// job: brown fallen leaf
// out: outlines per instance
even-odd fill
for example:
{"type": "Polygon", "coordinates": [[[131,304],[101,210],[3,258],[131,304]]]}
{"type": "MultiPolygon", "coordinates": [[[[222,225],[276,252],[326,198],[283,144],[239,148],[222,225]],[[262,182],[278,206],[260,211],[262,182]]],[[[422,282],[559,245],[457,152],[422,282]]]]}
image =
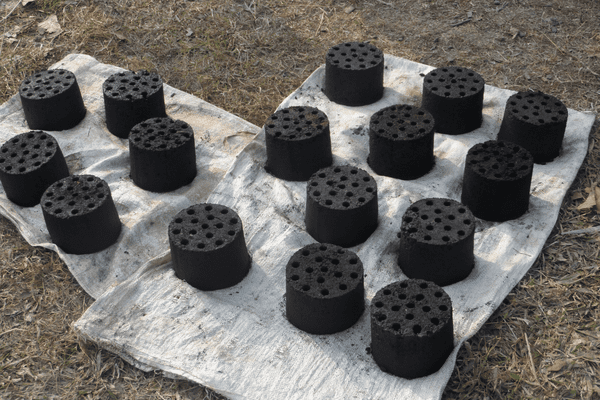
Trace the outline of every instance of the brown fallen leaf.
{"type": "Polygon", "coordinates": [[[583,194],[582,196],[581,192],[575,192],[571,195],[571,199],[574,200],[584,199],[583,198],[583,194]]]}
{"type": "MultiPolygon", "coordinates": [[[[581,204],[576,208],[579,210],[590,209],[598,204],[598,200],[596,198],[596,190],[590,190],[589,195],[585,201],[585,202],[581,204]]],[[[596,188],[594,187],[594,189],[598,189],[596,188]]]]}
{"type": "Polygon", "coordinates": [[[569,362],[565,360],[557,360],[554,364],[547,369],[548,372],[557,372],[569,364],[569,362]]]}
{"type": "Polygon", "coordinates": [[[596,187],[594,187],[594,191],[595,197],[596,207],[597,211],[600,211],[600,188],[596,187]]]}
{"type": "Polygon", "coordinates": [[[42,33],[47,33],[51,34],[56,33],[62,31],[62,29],[58,21],[56,14],[53,14],[46,19],[40,23],[38,24],[38,28],[41,32],[42,33]]]}

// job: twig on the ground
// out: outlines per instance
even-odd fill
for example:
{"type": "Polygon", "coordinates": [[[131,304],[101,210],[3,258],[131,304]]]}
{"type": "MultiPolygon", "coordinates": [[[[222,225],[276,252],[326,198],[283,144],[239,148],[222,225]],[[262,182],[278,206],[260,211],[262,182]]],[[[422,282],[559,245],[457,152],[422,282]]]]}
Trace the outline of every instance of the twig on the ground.
{"type": "Polygon", "coordinates": [[[20,1],[16,1],[16,3],[15,5],[7,15],[1,20],[0,21],[1,22],[2,22],[8,18],[14,11],[18,6],[20,3],[20,1]]]}
{"type": "Polygon", "coordinates": [[[394,8],[394,5],[390,3],[380,0],[375,0],[390,7],[394,8]]]}
{"type": "Polygon", "coordinates": [[[539,382],[539,380],[536,373],[535,366],[533,362],[533,360],[530,345],[528,339],[528,337],[526,333],[524,333],[525,338],[526,342],[527,349],[528,351],[529,359],[531,366],[531,370],[534,377],[537,382],[539,382]]]}
{"type": "Polygon", "coordinates": [[[321,15],[320,22],[318,27],[316,31],[314,36],[317,36],[319,33],[323,23],[325,12],[323,11],[321,15]]]}
{"type": "Polygon", "coordinates": [[[586,234],[600,232],[600,226],[597,226],[593,227],[565,232],[561,233],[561,235],[574,234],[586,234]]]}
{"type": "Polygon", "coordinates": [[[469,22],[471,22],[472,19],[470,18],[467,19],[450,25],[453,27],[455,27],[463,25],[469,22]]]}

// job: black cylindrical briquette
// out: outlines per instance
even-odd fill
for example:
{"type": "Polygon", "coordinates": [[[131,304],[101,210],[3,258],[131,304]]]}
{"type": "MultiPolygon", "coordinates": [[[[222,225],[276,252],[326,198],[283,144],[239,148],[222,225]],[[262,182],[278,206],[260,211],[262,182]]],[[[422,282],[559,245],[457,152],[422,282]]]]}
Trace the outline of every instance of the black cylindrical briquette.
{"type": "Polygon", "coordinates": [[[166,117],[163,87],[162,81],[158,74],[142,70],[138,72],[129,71],[113,74],[103,82],[103,91],[107,128],[114,135],[120,138],[127,138],[132,128],[137,124],[151,118],[158,117],[166,117]]]}
{"type": "Polygon", "coordinates": [[[361,261],[355,253],[331,244],[311,244],[297,251],[290,259],[286,267],[286,315],[289,322],[303,331],[314,334],[331,334],[347,329],[356,323],[364,311],[364,289],[363,266],[361,261]]]}
{"type": "Polygon", "coordinates": [[[134,183],[143,189],[155,192],[165,192],[174,190],[193,181],[197,173],[194,137],[194,132],[190,125],[182,121],[166,117],[149,119],[133,127],[129,136],[130,163],[131,177],[134,183]]]}
{"type": "Polygon", "coordinates": [[[435,122],[430,113],[423,109],[407,105],[394,105],[383,109],[372,115],[369,128],[369,141],[370,153],[368,157],[368,163],[377,174],[387,176],[398,179],[409,180],[418,178],[430,171],[434,164],[434,157],[433,150],[435,122]]]}
{"type": "Polygon", "coordinates": [[[460,203],[451,199],[429,198],[414,202],[407,210],[403,216],[400,237],[400,247],[398,257],[398,263],[403,272],[410,278],[427,280],[435,283],[440,286],[450,285],[466,278],[471,272],[474,266],[474,244],[475,218],[468,208],[460,203]]]}
{"type": "Polygon", "coordinates": [[[564,104],[555,97],[539,92],[518,92],[510,97],[507,101],[503,119],[498,136],[498,140],[513,142],[527,149],[533,157],[535,163],[548,163],[558,156],[564,136],[568,117],[568,110],[564,104]]]}
{"type": "Polygon", "coordinates": [[[265,136],[267,152],[267,162],[265,168],[271,174],[281,179],[292,181],[307,181],[313,173],[322,168],[332,165],[332,157],[329,124],[327,116],[321,111],[313,107],[290,107],[279,110],[269,117],[265,124],[265,136]]]}
{"type": "Polygon", "coordinates": [[[31,207],[37,205],[47,187],[58,180],[69,176],[69,171],[64,157],[56,139],[47,133],[40,131],[32,131],[17,135],[5,142],[0,149],[0,179],[9,200],[18,205],[25,207],[31,207]]]}
{"type": "Polygon", "coordinates": [[[168,233],[172,259],[172,266],[177,276],[196,288],[205,291],[216,290],[231,287],[242,281],[249,271],[251,264],[251,259],[246,246],[241,220],[235,211],[225,206],[214,204],[197,204],[180,211],[169,224],[168,233]]]}
{"type": "Polygon", "coordinates": [[[441,133],[455,135],[466,133],[474,130],[480,127],[482,122],[482,112],[485,82],[481,76],[472,70],[463,67],[449,66],[431,71],[424,77],[422,103],[421,107],[427,110],[433,115],[436,124],[435,131],[441,133]]]}
{"type": "Polygon", "coordinates": [[[373,103],[381,99],[383,95],[384,55],[381,50],[369,43],[347,42],[329,48],[326,58],[325,85],[324,91],[329,100],[339,104],[350,106],[361,106],[373,103]]]}
{"type": "Polygon", "coordinates": [[[307,193],[305,221],[307,232],[320,243],[330,243],[345,247],[350,247],[363,242],[370,236],[377,227],[378,211],[377,186],[376,182],[366,171],[352,166],[334,166],[321,169],[311,177],[307,185],[307,193]]]}
{"type": "Polygon", "coordinates": [[[382,371],[408,379],[412,379],[432,374],[441,368],[454,347],[452,305],[451,299],[444,290],[433,283],[422,280],[410,279],[400,282],[395,282],[379,290],[374,297],[370,305],[371,319],[371,349],[373,358],[382,371]]]}
{"type": "Polygon", "coordinates": [[[529,204],[529,199],[533,168],[533,158],[527,150],[517,144],[493,140],[477,144],[468,151],[466,158],[462,189],[461,202],[469,207],[475,216],[484,220],[501,222],[517,218],[527,211],[529,204]]]}
{"type": "Polygon", "coordinates": [[[21,84],[19,90],[21,102],[27,123],[30,129],[58,131],[73,128],[85,117],[86,110],[76,78],[72,72],[62,69],[53,69],[38,72],[26,78],[21,84]]]}
{"type": "Polygon", "coordinates": [[[103,250],[115,243],[119,236],[121,229],[121,223],[107,183],[100,178],[90,175],[76,175],[59,180],[46,189],[41,200],[42,210],[48,231],[53,242],[66,252],[73,254],[88,254],[103,250]]]}

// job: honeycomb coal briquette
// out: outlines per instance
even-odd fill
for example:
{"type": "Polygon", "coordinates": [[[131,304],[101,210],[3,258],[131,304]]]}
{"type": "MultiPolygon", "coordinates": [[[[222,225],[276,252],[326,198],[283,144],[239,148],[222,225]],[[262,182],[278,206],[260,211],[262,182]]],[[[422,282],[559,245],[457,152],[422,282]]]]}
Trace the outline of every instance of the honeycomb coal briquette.
{"type": "Polygon", "coordinates": [[[466,158],[462,189],[461,202],[469,207],[475,216],[484,220],[501,222],[517,218],[527,211],[529,204],[530,188],[533,170],[533,158],[527,150],[520,146],[511,142],[493,141],[476,144],[468,152],[466,158]]]}
{"type": "Polygon", "coordinates": [[[138,72],[128,71],[114,74],[104,81],[103,90],[107,128],[114,135],[120,138],[127,138],[132,128],[137,124],[151,118],[158,117],[166,117],[163,87],[162,81],[158,74],[142,70],[138,72]]]}
{"type": "Polygon", "coordinates": [[[17,135],[5,142],[0,149],[0,180],[9,200],[18,205],[25,207],[30,207],[38,204],[46,188],[56,181],[69,176],[69,171],[61,150],[55,138],[43,131],[32,131],[17,135]]]}
{"type": "Polygon", "coordinates": [[[325,85],[324,91],[329,100],[342,105],[353,106],[361,106],[373,103],[381,99],[383,95],[384,55],[381,50],[369,43],[353,42],[347,42],[329,48],[326,58],[325,85]]]}
{"type": "Polygon", "coordinates": [[[332,157],[329,124],[327,116],[321,111],[313,107],[290,107],[279,110],[269,117],[264,127],[267,152],[267,162],[265,168],[271,174],[281,179],[292,181],[307,181],[311,175],[321,168],[332,165],[332,157]]]}
{"type": "Polygon", "coordinates": [[[165,192],[174,190],[192,182],[196,175],[196,160],[193,128],[183,121],[176,120],[166,117],[150,119],[138,124],[133,127],[129,136],[130,163],[131,177],[134,183],[143,189],[155,192],[165,192]]]}
{"type": "Polygon", "coordinates": [[[516,143],[528,150],[532,155],[535,163],[543,163],[550,162],[559,155],[566,127],[568,116],[568,111],[565,105],[555,97],[539,92],[518,92],[510,97],[507,101],[503,119],[498,136],[498,140],[516,143]]]}
{"type": "Polygon", "coordinates": [[[369,130],[369,141],[370,153],[367,161],[376,174],[404,180],[410,180],[418,178],[430,171],[434,164],[433,144],[434,140],[434,119],[430,113],[423,109],[407,105],[395,105],[382,109],[371,116],[369,130]]]}
{"type": "Polygon", "coordinates": [[[377,183],[366,171],[352,166],[335,166],[324,168],[316,172],[310,179],[307,185],[307,193],[305,221],[307,232],[320,243],[330,243],[345,247],[350,247],[365,241],[377,227],[378,212],[377,183]]]}
{"type": "Polygon", "coordinates": [[[471,272],[474,266],[474,243],[475,219],[469,208],[458,202],[450,199],[436,198],[428,198],[413,203],[403,215],[400,236],[400,245],[398,257],[398,264],[407,277],[431,281],[441,286],[449,285],[465,279],[471,272]]]}
{"type": "Polygon", "coordinates": [[[331,244],[311,244],[297,251],[290,259],[286,267],[286,315],[289,322],[303,331],[314,334],[330,334],[347,329],[356,323],[364,311],[364,274],[362,262],[354,252],[331,244]]]}
{"type": "Polygon", "coordinates": [[[443,289],[431,282],[415,279],[410,279],[400,282],[395,282],[386,286],[378,291],[372,300],[370,307],[371,317],[371,349],[373,358],[382,371],[408,379],[426,376],[439,370],[453,349],[454,345],[453,330],[452,303],[450,298],[443,289]]]}
{"type": "Polygon", "coordinates": [[[85,254],[94,253],[105,249],[115,243],[119,236],[121,229],[121,223],[108,185],[104,180],[92,175],[74,175],[60,180],[48,187],[42,197],[41,201],[43,216],[49,233],[53,242],[66,252],[74,254],[85,254]]]}
{"type": "Polygon", "coordinates": [[[482,122],[482,112],[485,82],[479,74],[467,68],[453,66],[453,67],[438,68],[430,72],[424,77],[422,103],[421,107],[430,112],[434,117],[436,126],[435,131],[441,133],[455,135],[466,133],[474,130],[480,127],[482,122]]]}
{"type": "Polygon", "coordinates": [[[246,246],[243,230],[242,222],[237,213],[228,207],[216,204],[197,204],[180,211],[169,224],[168,233],[172,259],[172,265],[177,277],[184,280],[195,288],[206,291],[222,289],[233,286],[242,281],[249,271],[251,264],[251,259],[246,246]]]}
{"type": "Polygon", "coordinates": [[[21,102],[27,123],[30,129],[58,131],[73,128],[85,117],[86,110],[76,78],[72,72],[62,69],[53,69],[38,72],[26,78],[20,85],[19,92],[21,102]]]}

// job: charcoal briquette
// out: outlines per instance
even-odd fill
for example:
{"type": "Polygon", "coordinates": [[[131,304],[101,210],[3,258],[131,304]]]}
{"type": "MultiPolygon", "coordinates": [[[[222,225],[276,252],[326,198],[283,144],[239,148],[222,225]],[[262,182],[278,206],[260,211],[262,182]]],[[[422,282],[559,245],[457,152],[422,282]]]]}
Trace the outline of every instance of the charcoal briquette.
{"type": "Polygon", "coordinates": [[[138,186],[146,190],[156,192],[169,192],[192,182],[196,175],[196,159],[193,128],[183,121],[176,120],[166,117],[149,119],[134,126],[129,136],[130,166],[132,180],[138,186]]]}
{"type": "Polygon", "coordinates": [[[475,216],[484,220],[501,222],[517,218],[524,214],[528,209],[531,183],[534,163],[532,155],[525,148],[513,143],[493,140],[477,144],[468,151],[465,164],[462,189],[461,202],[469,207],[475,216]]]}
{"type": "Polygon", "coordinates": [[[466,133],[474,130],[480,127],[482,122],[482,114],[485,80],[477,73],[465,67],[448,66],[431,71],[424,77],[423,86],[422,107],[431,113],[435,120],[435,131],[441,133],[455,135],[466,133]]]}
{"type": "Polygon", "coordinates": [[[206,291],[216,290],[231,287],[241,282],[248,273],[251,265],[251,258],[247,249],[241,220],[237,213],[228,207],[216,204],[207,204],[203,203],[191,206],[179,212],[170,223],[168,229],[168,234],[172,260],[172,266],[178,278],[182,279],[195,288],[206,291]]]}
{"type": "Polygon", "coordinates": [[[454,344],[453,330],[452,303],[450,298],[443,289],[431,282],[415,279],[392,283],[379,290],[372,300],[370,308],[371,318],[371,350],[373,358],[382,371],[407,379],[412,379],[429,375],[439,370],[453,350],[454,344]]]}
{"type": "Polygon", "coordinates": [[[291,107],[279,110],[269,117],[264,126],[267,154],[267,162],[265,168],[271,174],[281,179],[292,181],[307,181],[313,173],[322,168],[332,165],[332,157],[329,124],[327,116],[317,108],[304,106],[306,107],[291,107]]]}
{"type": "Polygon", "coordinates": [[[166,117],[162,79],[158,74],[142,70],[138,72],[128,71],[114,74],[105,80],[102,87],[104,100],[107,128],[114,135],[120,138],[127,138],[132,128],[137,124],[151,118],[166,117]]]}
{"type": "Polygon", "coordinates": [[[423,109],[407,105],[395,105],[384,108],[371,116],[369,128],[369,143],[370,153],[368,157],[368,163],[376,174],[404,180],[410,180],[418,178],[430,171],[434,164],[434,155],[433,150],[435,121],[431,114],[423,109]]]}
{"type": "Polygon", "coordinates": [[[353,166],[346,165],[344,166],[334,166],[321,169],[312,175],[307,185],[306,208],[305,222],[307,231],[313,238],[322,243],[330,243],[345,247],[349,247],[365,242],[377,227],[378,212],[377,183],[366,171],[353,166]]]}
{"type": "Polygon", "coordinates": [[[42,197],[41,201],[43,216],[52,241],[67,253],[76,254],[85,254],[94,253],[105,249],[115,243],[121,233],[121,223],[107,183],[103,180],[92,175],[75,175],[61,179],[47,188],[42,197]]]}
{"type": "Polygon", "coordinates": [[[450,199],[438,198],[427,198],[411,204],[402,217],[398,263],[405,275],[410,278],[427,280],[435,283],[440,286],[450,285],[466,278],[471,272],[474,266],[474,243],[475,219],[469,208],[458,202],[450,199]]]}
{"type": "Polygon", "coordinates": [[[30,129],[39,130],[59,131],[74,128],[85,116],[86,110],[76,78],[72,72],[62,69],[52,69],[38,72],[26,78],[20,85],[19,92],[21,102],[27,123],[30,129]]]}
{"type": "Polygon", "coordinates": [[[41,131],[31,131],[13,137],[3,144],[0,150],[0,180],[9,200],[18,205],[25,207],[31,207],[40,203],[40,199],[47,188],[56,181],[69,176],[69,171],[65,160],[57,141],[53,136],[41,131]]]}
{"type": "Polygon", "coordinates": [[[568,117],[568,111],[565,105],[555,97],[539,92],[518,92],[510,97],[507,101],[503,119],[498,136],[498,140],[513,142],[527,149],[533,157],[535,163],[548,163],[558,156],[562,145],[568,117]]]}
{"type": "Polygon", "coordinates": [[[381,99],[383,95],[384,56],[381,50],[369,43],[353,42],[347,42],[329,48],[326,58],[325,83],[324,91],[329,100],[342,105],[353,106],[361,106],[373,103],[381,99]]]}
{"type": "Polygon", "coordinates": [[[342,331],[354,325],[364,311],[364,291],[363,264],[357,255],[351,251],[332,244],[312,244],[304,247],[296,252],[290,259],[286,267],[286,314],[288,321],[301,330],[313,334],[330,334],[342,331]]]}

